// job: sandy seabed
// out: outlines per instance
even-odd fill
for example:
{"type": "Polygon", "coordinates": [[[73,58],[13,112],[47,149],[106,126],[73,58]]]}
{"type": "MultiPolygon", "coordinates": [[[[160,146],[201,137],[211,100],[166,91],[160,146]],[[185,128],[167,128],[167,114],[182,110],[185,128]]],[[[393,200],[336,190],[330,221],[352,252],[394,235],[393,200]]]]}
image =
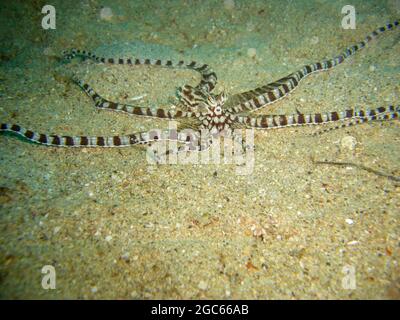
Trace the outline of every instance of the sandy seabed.
{"type": "MultiPolygon", "coordinates": [[[[1,136],[0,197],[0,298],[52,298],[192,299],[220,298],[233,299],[400,299],[400,182],[400,142],[398,121],[370,123],[334,131],[314,137],[309,134],[319,129],[304,127],[255,132],[254,168],[250,174],[240,175],[234,164],[149,165],[144,147],[117,149],[75,149],[43,147],[9,136],[1,136]],[[50,264],[56,269],[56,290],[42,289],[42,268],[50,264]],[[349,165],[318,164],[314,161],[342,162],[349,165]]],[[[95,110],[92,101],[68,79],[73,73],[88,82],[103,96],[115,101],[167,107],[176,102],[175,89],[187,83],[195,84],[200,77],[193,71],[104,65],[87,62],[60,63],[61,51],[73,47],[85,49],[107,56],[137,56],[201,61],[212,66],[218,76],[217,93],[224,89],[230,95],[248,90],[280,78],[309,63],[335,56],[377,28],[400,17],[400,1],[352,1],[357,13],[356,30],[341,29],[341,9],[347,1],[164,1],[83,1],[53,1],[57,14],[56,30],[42,30],[41,25],[43,0],[2,4],[0,18],[2,45],[0,52],[0,122],[16,123],[39,132],[79,135],[110,135],[169,127],[166,121],[95,110]],[[112,16],[100,15],[103,7],[111,8],[112,16]]],[[[313,75],[303,81],[293,94],[257,113],[266,114],[344,110],[350,107],[374,107],[400,103],[400,33],[399,29],[386,33],[334,70],[313,75]]]]}

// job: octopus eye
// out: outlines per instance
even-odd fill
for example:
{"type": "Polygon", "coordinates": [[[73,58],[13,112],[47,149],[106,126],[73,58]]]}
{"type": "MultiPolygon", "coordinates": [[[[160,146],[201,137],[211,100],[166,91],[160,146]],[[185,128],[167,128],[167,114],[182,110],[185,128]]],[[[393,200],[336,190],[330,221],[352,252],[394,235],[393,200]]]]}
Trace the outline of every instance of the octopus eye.
{"type": "Polygon", "coordinates": [[[223,110],[220,109],[222,108],[218,106],[215,110],[218,114],[219,113],[223,110]]]}

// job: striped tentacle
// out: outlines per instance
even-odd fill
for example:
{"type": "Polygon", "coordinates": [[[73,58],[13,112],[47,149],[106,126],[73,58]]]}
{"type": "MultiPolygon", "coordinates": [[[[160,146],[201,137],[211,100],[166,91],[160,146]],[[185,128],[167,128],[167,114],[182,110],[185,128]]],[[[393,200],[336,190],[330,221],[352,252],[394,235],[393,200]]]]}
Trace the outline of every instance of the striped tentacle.
{"type": "Polygon", "coordinates": [[[183,103],[183,105],[187,107],[189,111],[195,110],[199,111],[201,107],[206,107],[207,105],[207,100],[210,95],[213,95],[209,92],[201,89],[195,88],[189,85],[184,85],[183,87],[179,88],[177,93],[178,93],[179,100],[183,103]]]}
{"type": "Polygon", "coordinates": [[[16,124],[12,124],[2,123],[0,126],[0,132],[11,132],[27,139],[32,142],[43,145],[61,147],[126,147],[134,145],[143,144],[159,141],[175,141],[187,144],[192,140],[191,136],[187,133],[174,130],[163,130],[165,131],[156,130],[126,135],[105,137],[107,136],[64,136],[60,135],[37,133],[31,130],[22,127],[16,124]]]}
{"type": "Polygon", "coordinates": [[[372,120],[375,121],[385,121],[389,120],[398,119],[400,118],[400,109],[398,106],[395,111],[380,113],[382,114],[377,114],[374,118],[370,117],[353,118],[349,120],[342,124],[320,130],[311,134],[313,136],[318,136],[331,131],[340,129],[357,125],[357,124],[361,124],[372,120]]]}
{"type": "Polygon", "coordinates": [[[74,79],[74,82],[82,88],[85,92],[94,102],[96,107],[100,109],[123,112],[126,113],[141,116],[159,118],[170,119],[193,118],[199,115],[193,112],[188,112],[180,110],[166,110],[161,108],[157,108],[141,107],[132,105],[117,103],[108,100],[102,97],[87,83],[81,80],[74,79]]]}
{"type": "Polygon", "coordinates": [[[100,57],[93,53],[84,50],[74,49],[63,52],[64,59],[69,60],[77,56],[90,59],[96,62],[103,63],[126,65],[145,65],[158,66],[172,68],[179,68],[190,69],[199,72],[201,76],[201,81],[196,87],[196,89],[203,90],[207,92],[211,92],[215,88],[217,81],[217,77],[214,71],[206,64],[199,63],[192,61],[189,63],[183,61],[175,62],[170,60],[166,60],[142,58],[116,58],[108,57],[110,58],[100,57]]]}
{"type": "Polygon", "coordinates": [[[358,51],[362,49],[371,41],[386,31],[394,29],[399,26],[399,22],[397,19],[394,23],[390,23],[383,27],[377,29],[371,33],[362,41],[352,46],[347,48],[344,52],[332,59],[319,62],[307,65],[301,69],[285,77],[261,87],[234,96],[233,99],[238,99],[239,103],[226,110],[230,112],[236,113],[248,110],[253,111],[271,104],[285,97],[289,94],[299,85],[300,81],[304,79],[308,76],[316,72],[329,70],[342,63],[349,57],[353,55],[358,51]]]}
{"type": "Polygon", "coordinates": [[[321,113],[311,114],[274,115],[265,115],[257,117],[241,116],[235,116],[234,121],[245,125],[249,127],[264,129],[272,129],[283,128],[292,126],[311,125],[320,125],[333,122],[355,120],[355,123],[361,123],[369,121],[398,119],[400,115],[400,106],[389,106],[387,107],[379,107],[375,109],[349,109],[344,111],[338,112],[337,111],[321,113]]]}

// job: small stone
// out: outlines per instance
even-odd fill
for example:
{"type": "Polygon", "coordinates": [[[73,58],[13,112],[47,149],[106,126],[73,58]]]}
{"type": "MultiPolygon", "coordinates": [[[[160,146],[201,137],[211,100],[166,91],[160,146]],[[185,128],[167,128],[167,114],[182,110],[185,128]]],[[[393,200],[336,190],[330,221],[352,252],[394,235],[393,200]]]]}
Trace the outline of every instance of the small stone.
{"type": "Polygon", "coordinates": [[[352,246],[353,245],[357,245],[359,242],[355,240],[353,241],[351,241],[346,244],[352,246]]]}
{"type": "Polygon", "coordinates": [[[319,43],[319,38],[317,36],[313,36],[311,39],[311,44],[315,45],[319,43]]]}
{"type": "Polygon", "coordinates": [[[248,57],[253,58],[255,58],[257,54],[257,52],[255,48],[248,48],[247,53],[248,57]]]}
{"type": "Polygon", "coordinates": [[[126,252],[125,253],[121,255],[121,259],[125,261],[129,261],[129,254],[130,253],[126,252]]]}
{"type": "Polygon", "coordinates": [[[376,67],[373,65],[370,65],[369,69],[372,73],[373,72],[376,70],[376,67]]]}
{"type": "Polygon", "coordinates": [[[208,286],[206,282],[204,281],[200,281],[198,285],[198,288],[202,290],[206,290],[208,286]]]}
{"type": "Polygon", "coordinates": [[[349,219],[345,219],[345,222],[350,225],[354,224],[354,221],[353,220],[348,218],[349,219]]]}
{"type": "Polygon", "coordinates": [[[105,237],[105,239],[108,243],[109,242],[112,240],[112,236],[110,235],[109,235],[105,237]]]}
{"type": "Polygon", "coordinates": [[[43,51],[43,54],[47,56],[51,56],[56,54],[55,53],[54,50],[50,47],[46,47],[43,51]]]}
{"type": "Polygon", "coordinates": [[[354,150],[357,144],[357,141],[355,137],[351,136],[346,136],[341,139],[340,144],[342,151],[345,150],[350,150],[350,151],[354,150]]]}
{"type": "Polygon", "coordinates": [[[246,24],[246,27],[247,31],[252,32],[255,30],[255,25],[251,22],[250,22],[246,24]]]}
{"type": "Polygon", "coordinates": [[[54,235],[58,233],[60,231],[61,227],[59,226],[58,226],[54,228],[53,233],[54,235]]]}
{"type": "Polygon", "coordinates": [[[263,239],[266,234],[266,230],[260,226],[252,225],[251,230],[253,234],[254,237],[263,239]]]}
{"type": "Polygon", "coordinates": [[[111,21],[113,17],[113,13],[111,8],[107,7],[105,7],[100,10],[100,19],[103,20],[107,21],[111,21]]]}
{"type": "Polygon", "coordinates": [[[91,291],[92,293],[96,293],[98,290],[96,286],[95,286],[91,288],[91,291]]]}
{"type": "Polygon", "coordinates": [[[235,1],[233,0],[224,0],[224,3],[223,4],[225,9],[230,10],[234,10],[235,8],[235,1]]]}

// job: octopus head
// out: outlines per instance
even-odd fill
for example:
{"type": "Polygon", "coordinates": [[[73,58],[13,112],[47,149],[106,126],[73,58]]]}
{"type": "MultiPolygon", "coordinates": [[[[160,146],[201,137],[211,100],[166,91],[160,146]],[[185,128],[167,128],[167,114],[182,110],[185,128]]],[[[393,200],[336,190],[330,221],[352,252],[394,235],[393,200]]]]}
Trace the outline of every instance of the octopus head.
{"type": "Polygon", "coordinates": [[[216,116],[222,116],[223,112],[222,108],[225,103],[226,99],[226,96],[224,91],[221,92],[221,93],[215,96],[210,94],[207,98],[207,105],[208,111],[211,115],[216,116]]]}
{"type": "Polygon", "coordinates": [[[205,121],[203,122],[212,133],[220,132],[229,127],[231,121],[228,114],[224,111],[223,107],[226,100],[226,96],[224,92],[219,93],[221,94],[215,95],[209,95],[207,98],[207,115],[205,121]]]}

